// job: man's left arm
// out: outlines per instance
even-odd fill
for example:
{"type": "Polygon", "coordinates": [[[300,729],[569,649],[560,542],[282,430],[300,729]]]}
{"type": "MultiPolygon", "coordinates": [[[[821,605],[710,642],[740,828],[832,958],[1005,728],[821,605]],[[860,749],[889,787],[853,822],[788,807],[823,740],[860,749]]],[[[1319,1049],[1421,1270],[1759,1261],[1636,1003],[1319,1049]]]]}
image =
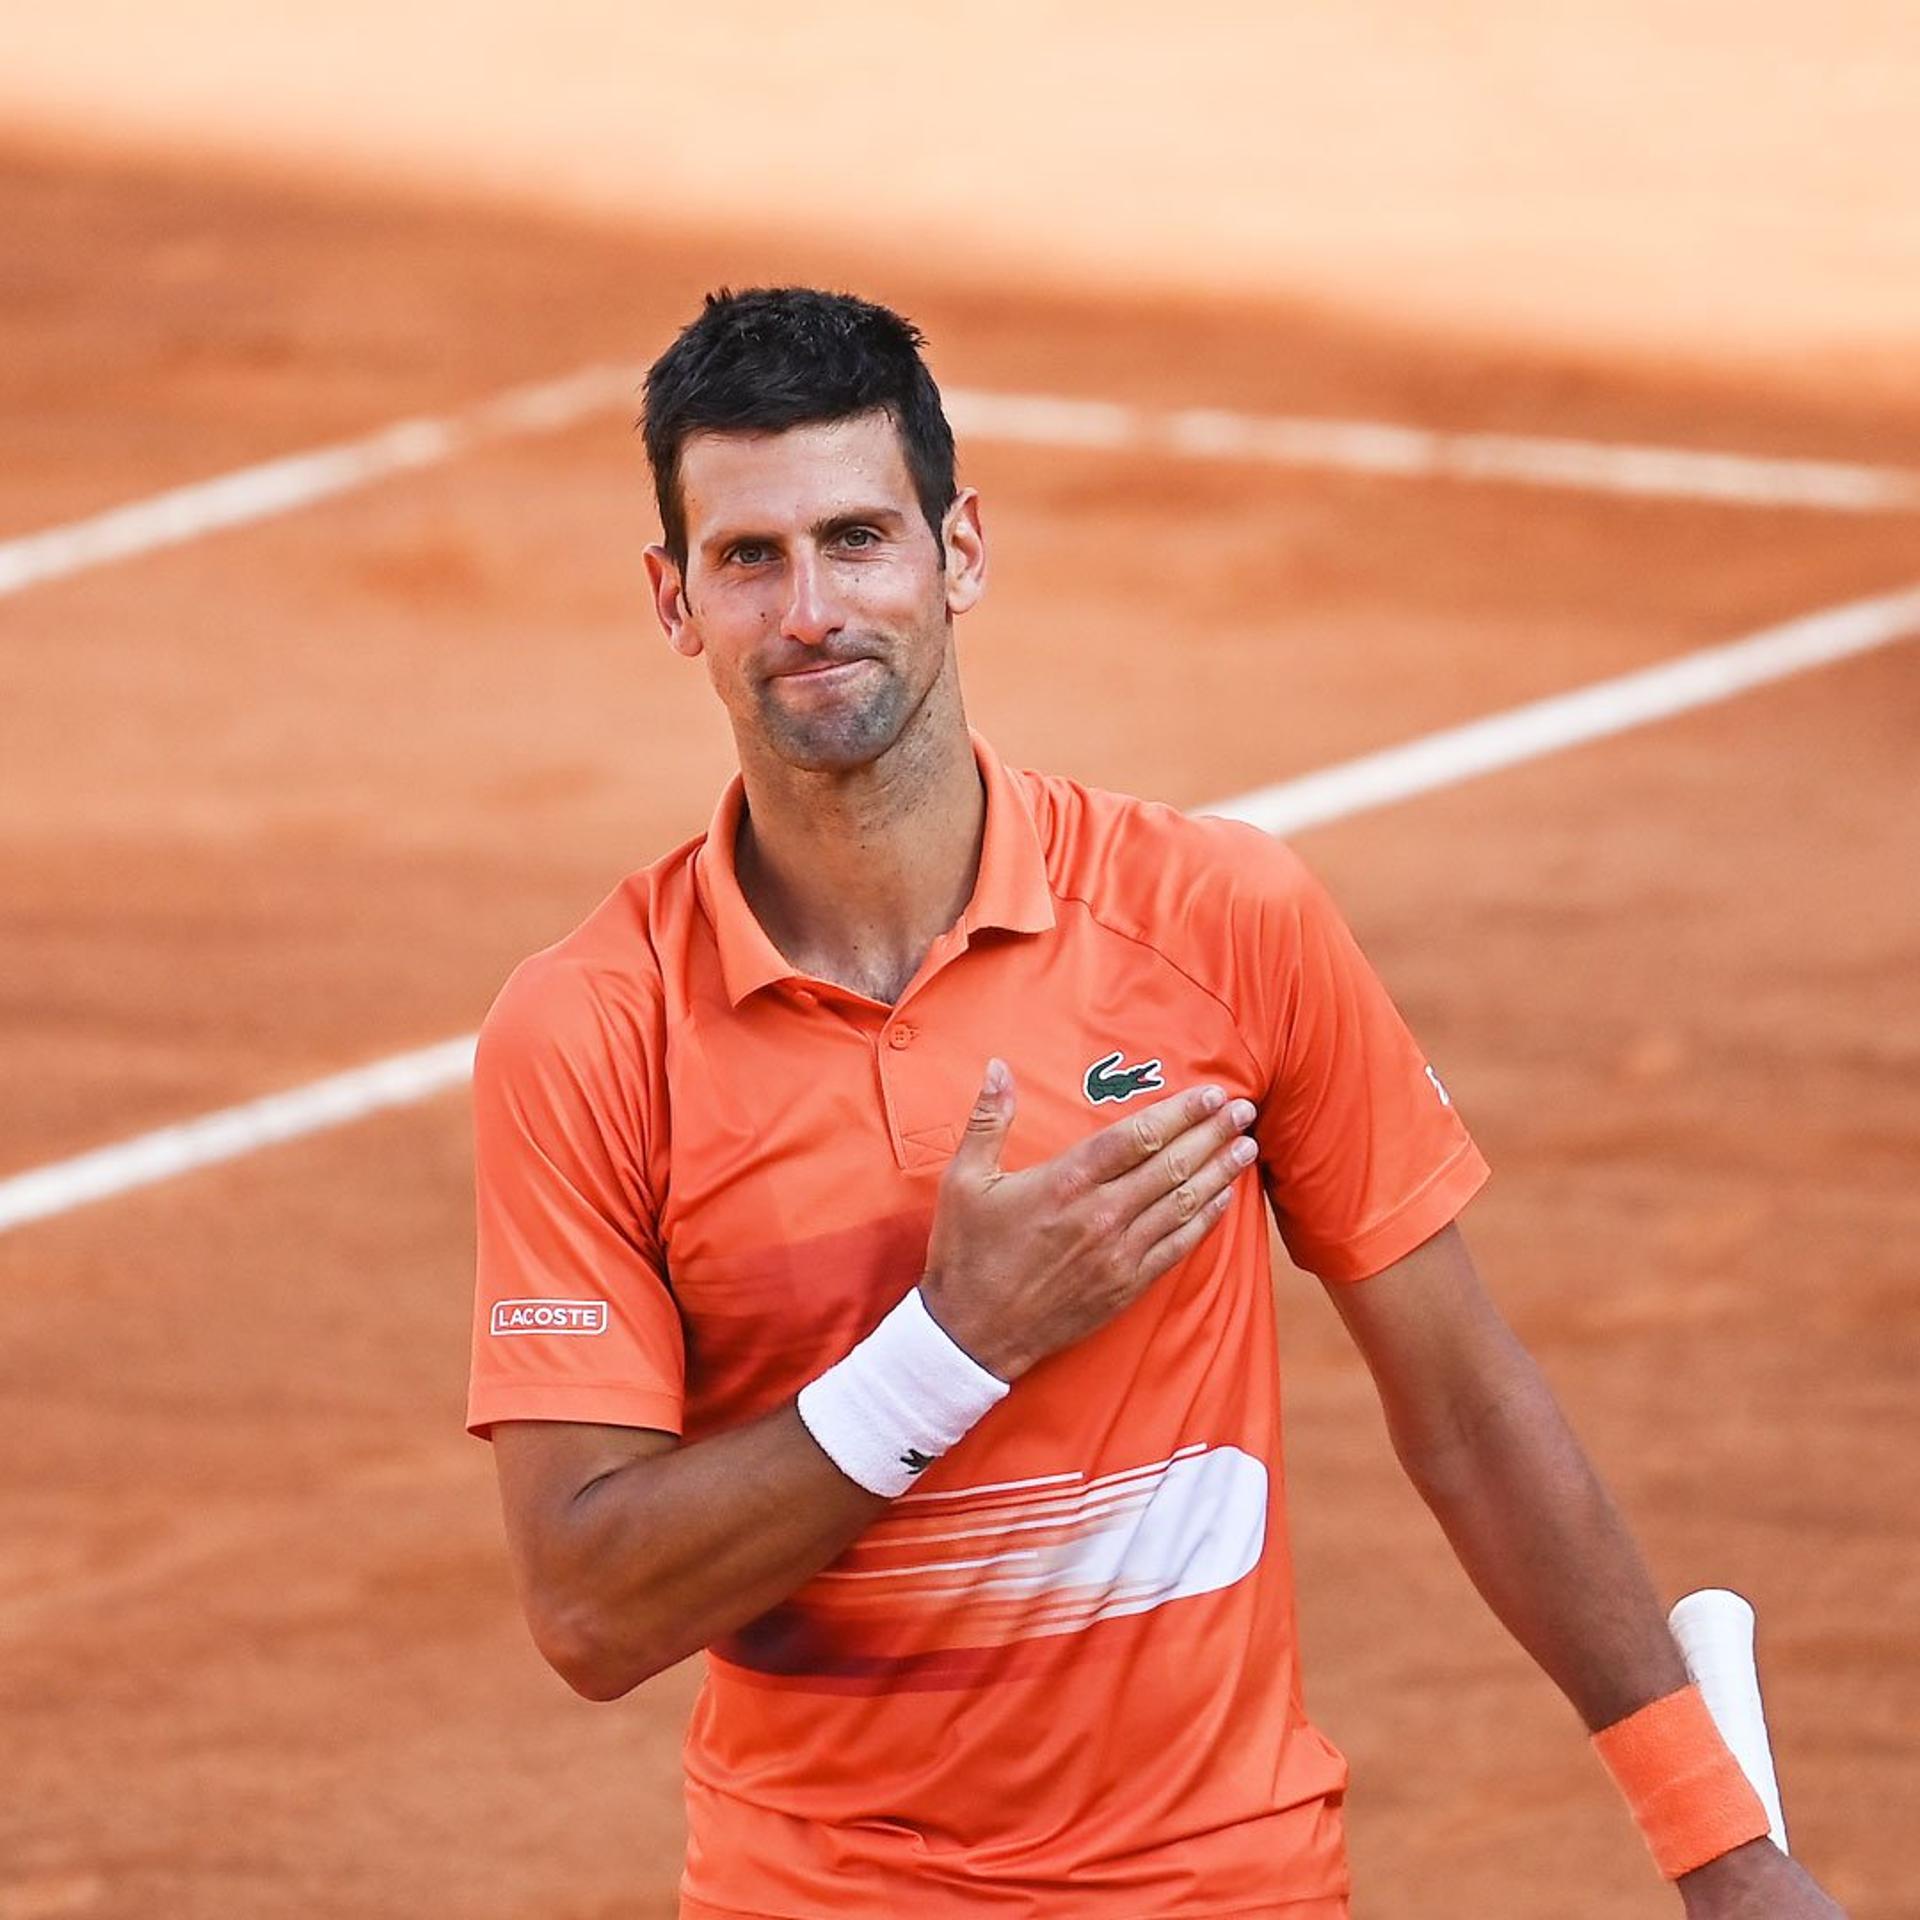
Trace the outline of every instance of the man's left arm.
{"type": "MultiPolygon", "coordinates": [[[[1471,1581],[1499,1619],[1566,1696],[1593,1732],[1688,1684],[1688,1675],[1641,1556],[1539,1369],[1487,1295],[1458,1226],[1449,1226],[1370,1279],[1328,1282],[1328,1292],[1375,1379],[1396,1456],[1442,1528],[1471,1581]]],[[[1799,1866],[1763,1838],[1740,1846],[1675,1882],[1693,1920],[1831,1920],[1841,1912],[1799,1866]]]]}

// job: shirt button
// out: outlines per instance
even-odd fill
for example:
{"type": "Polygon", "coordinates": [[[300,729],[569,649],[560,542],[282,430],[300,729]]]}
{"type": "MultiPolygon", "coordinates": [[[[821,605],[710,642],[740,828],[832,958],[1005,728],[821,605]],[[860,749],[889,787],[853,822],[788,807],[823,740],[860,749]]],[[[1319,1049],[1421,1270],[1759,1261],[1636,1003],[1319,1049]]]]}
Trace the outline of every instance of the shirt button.
{"type": "Polygon", "coordinates": [[[801,1005],[810,1007],[816,1005],[819,997],[817,993],[810,989],[797,987],[794,991],[794,998],[801,1005]]]}
{"type": "Polygon", "coordinates": [[[911,1045],[916,1036],[915,1029],[909,1026],[897,1025],[889,1031],[888,1042],[891,1047],[897,1050],[904,1049],[911,1045]]]}

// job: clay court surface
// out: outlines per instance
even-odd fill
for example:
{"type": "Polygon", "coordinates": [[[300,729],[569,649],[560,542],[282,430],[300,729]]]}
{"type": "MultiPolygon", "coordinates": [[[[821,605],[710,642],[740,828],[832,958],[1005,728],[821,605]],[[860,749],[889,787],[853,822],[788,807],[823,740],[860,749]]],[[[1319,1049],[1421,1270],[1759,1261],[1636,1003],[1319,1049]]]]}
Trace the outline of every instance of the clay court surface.
{"type": "MultiPolygon", "coordinates": [[[[1916,1667],[1920,1182],[1915,648],[1906,641],[1689,715],[1300,835],[1441,1068],[1496,1170],[1465,1222],[1483,1266],[1639,1529],[1664,1590],[1731,1583],[1757,1600],[1775,1742],[1796,1848],[1862,1920],[1920,1907],[1920,1856],[1890,1811],[1920,1804],[1916,1667]]],[[[532,1653],[509,1590],[487,1451],[461,1433],[471,1240],[466,1107],[457,1092],[22,1227],[1,1238],[0,1474],[0,1918],[643,1920],[671,1914],[680,1843],[677,1751],[690,1667],[609,1708],[577,1702],[532,1653]]],[[[0,600],[0,1176],[472,1028],[516,958],[560,935],[623,873],[701,828],[732,760],[703,677],[659,644],[640,595],[650,517],[637,445],[610,413],[0,600]]],[[[995,544],[989,602],[960,629],[973,718],[1011,758],[1191,806],[1920,578],[1920,512],[1763,508],[986,442],[962,448],[995,544]]],[[[0,162],[0,539],[597,362],[645,360],[740,253],[645,231],[17,148],[0,162]]],[[[1482,1609],[1391,1460],[1365,1375],[1312,1280],[1284,1279],[1283,1339],[1309,1705],[1354,1763],[1351,1832],[1362,1920],[1612,1920],[1674,1912],[1569,1711],[1482,1609]]],[[[922,321],[943,381],[977,388],[1920,466],[1920,407],[1748,375],[1717,381],[1498,342],[1475,347],[1276,302],[1050,296],[798,242],[755,265],[858,283],[922,321]]]]}

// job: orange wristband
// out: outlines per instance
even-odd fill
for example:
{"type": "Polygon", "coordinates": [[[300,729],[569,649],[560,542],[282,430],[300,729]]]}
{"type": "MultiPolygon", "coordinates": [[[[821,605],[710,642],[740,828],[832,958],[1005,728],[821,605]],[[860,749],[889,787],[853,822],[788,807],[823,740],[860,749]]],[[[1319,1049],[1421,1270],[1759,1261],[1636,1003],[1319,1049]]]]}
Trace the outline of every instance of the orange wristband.
{"type": "Polygon", "coordinates": [[[1758,1795],[1718,1731],[1697,1686],[1691,1685],[1654,1701],[1592,1736],[1593,1746],[1623,1792],[1662,1875],[1672,1880],[1769,1831],[1769,1818],[1758,1795]]]}

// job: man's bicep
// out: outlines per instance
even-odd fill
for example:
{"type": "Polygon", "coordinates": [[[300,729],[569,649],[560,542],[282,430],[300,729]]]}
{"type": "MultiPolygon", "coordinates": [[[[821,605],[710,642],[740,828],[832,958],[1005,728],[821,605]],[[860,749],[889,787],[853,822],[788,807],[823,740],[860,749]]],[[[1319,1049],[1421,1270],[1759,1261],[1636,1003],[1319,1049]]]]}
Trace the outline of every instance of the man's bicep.
{"type": "Polygon", "coordinates": [[[503,1420],[492,1424],[491,1437],[509,1543],[524,1580],[538,1575],[564,1548],[567,1520],[581,1494],[594,1483],[634,1462],[670,1452],[679,1444],[674,1434],[651,1429],[541,1420],[503,1420]]]}
{"type": "Polygon", "coordinates": [[[1325,1282],[1327,1292],[1373,1376],[1398,1451],[1425,1455],[1451,1445],[1506,1393],[1527,1363],[1523,1350],[1488,1293],[1458,1224],[1450,1223],[1369,1279],[1325,1282]]]}

